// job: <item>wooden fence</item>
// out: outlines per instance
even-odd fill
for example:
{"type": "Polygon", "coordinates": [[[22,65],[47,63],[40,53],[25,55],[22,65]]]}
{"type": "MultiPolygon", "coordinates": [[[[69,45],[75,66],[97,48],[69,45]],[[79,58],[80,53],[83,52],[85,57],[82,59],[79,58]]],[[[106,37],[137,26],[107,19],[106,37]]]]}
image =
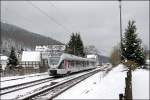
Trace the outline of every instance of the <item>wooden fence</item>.
{"type": "Polygon", "coordinates": [[[20,62],[18,66],[17,64],[17,67],[12,69],[6,68],[5,70],[1,70],[1,74],[0,72],[1,77],[12,76],[21,75],[32,74],[37,73],[46,72],[48,68],[48,64],[47,60],[43,60],[40,62],[32,62],[34,61],[30,62],[29,61],[27,62],[28,61],[24,62],[20,62]]]}

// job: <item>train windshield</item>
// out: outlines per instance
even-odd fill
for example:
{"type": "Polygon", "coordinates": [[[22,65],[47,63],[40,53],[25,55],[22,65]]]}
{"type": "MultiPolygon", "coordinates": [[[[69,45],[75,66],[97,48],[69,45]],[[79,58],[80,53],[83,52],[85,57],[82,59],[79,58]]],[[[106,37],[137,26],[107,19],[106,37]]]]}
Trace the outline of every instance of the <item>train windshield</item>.
{"type": "Polygon", "coordinates": [[[50,57],[50,60],[49,58],[50,65],[57,65],[60,59],[60,57],[50,57]]]}

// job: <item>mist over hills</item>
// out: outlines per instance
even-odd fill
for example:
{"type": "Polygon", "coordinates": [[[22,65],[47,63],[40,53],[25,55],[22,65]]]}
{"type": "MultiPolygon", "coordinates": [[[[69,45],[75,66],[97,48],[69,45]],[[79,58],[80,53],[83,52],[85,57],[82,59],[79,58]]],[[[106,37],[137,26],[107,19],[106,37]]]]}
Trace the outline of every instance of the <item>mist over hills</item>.
{"type": "Polygon", "coordinates": [[[25,50],[34,50],[36,45],[53,45],[53,44],[57,45],[61,45],[64,44],[56,40],[51,38],[52,37],[48,37],[38,34],[34,33],[24,29],[17,26],[1,22],[0,21],[1,25],[1,47],[0,45],[2,52],[0,52],[7,55],[10,51],[11,47],[15,47],[16,50],[24,49],[25,50]]]}

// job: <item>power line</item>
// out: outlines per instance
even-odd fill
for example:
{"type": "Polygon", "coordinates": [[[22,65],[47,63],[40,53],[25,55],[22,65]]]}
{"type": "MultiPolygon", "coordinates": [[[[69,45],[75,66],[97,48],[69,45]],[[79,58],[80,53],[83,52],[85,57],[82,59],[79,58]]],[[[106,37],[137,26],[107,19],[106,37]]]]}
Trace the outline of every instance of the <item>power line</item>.
{"type": "MultiPolygon", "coordinates": [[[[68,19],[61,10],[56,7],[55,4],[54,5],[51,1],[49,2],[51,6],[55,8],[59,14],[63,17],[63,19],[70,23],[67,19],[68,19]]],[[[72,25],[70,24],[72,26],[69,26],[73,29],[72,25]]]]}
{"type": "Polygon", "coordinates": [[[44,15],[48,17],[47,18],[54,22],[56,24],[62,27],[65,31],[70,32],[67,28],[60,23],[57,22],[53,17],[49,15],[37,6],[31,2],[28,2],[31,6],[35,8],[44,15]]]}

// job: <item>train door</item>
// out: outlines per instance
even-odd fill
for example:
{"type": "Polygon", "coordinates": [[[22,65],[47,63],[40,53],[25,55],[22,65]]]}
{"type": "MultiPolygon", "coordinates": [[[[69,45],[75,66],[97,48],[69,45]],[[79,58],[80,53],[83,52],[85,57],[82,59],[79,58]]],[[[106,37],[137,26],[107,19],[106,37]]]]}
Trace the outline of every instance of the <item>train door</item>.
{"type": "Polygon", "coordinates": [[[68,75],[70,72],[71,72],[69,68],[69,61],[68,60],[64,60],[64,67],[67,72],[68,75]]]}
{"type": "Polygon", "coordinates": [[[64,60],[64,67],[67,71],[69,67],[69,63],[68,60],[64,60]]]}

